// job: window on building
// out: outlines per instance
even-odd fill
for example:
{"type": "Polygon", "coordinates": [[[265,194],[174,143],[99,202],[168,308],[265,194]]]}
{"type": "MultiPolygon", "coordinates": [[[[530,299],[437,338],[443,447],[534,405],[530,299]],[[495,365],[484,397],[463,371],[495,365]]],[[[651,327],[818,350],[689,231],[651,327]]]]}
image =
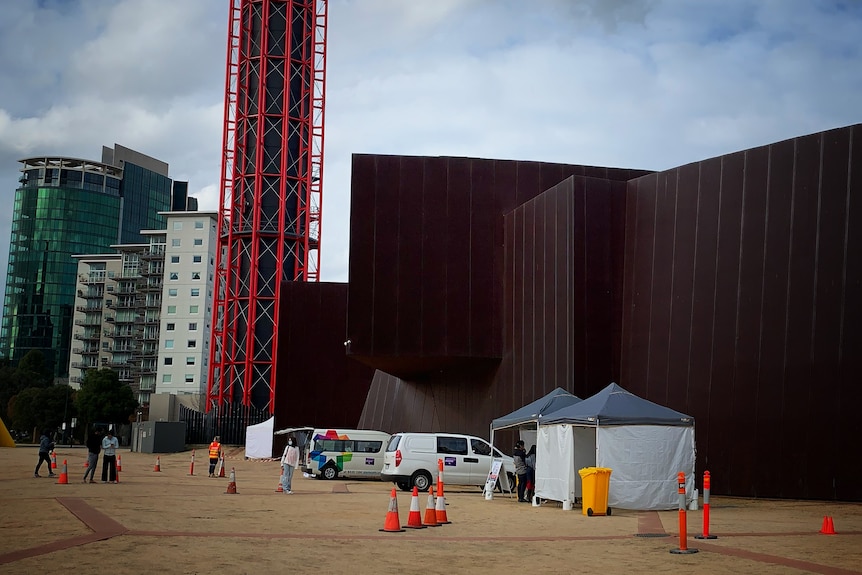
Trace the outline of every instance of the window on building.
{"type": "Polygon", "coordinates": [[[194,375],[192,374],[185,374],[185,382],[188,383],[193,383],[194,381],[194,375]]]}
{"type": "Polygon", "coordinates": [[[163,374],[162,381],[164,383],[170,383],[171,381],[171,374],[163,374]]]}
{"type": "Polygon", "coordinates": [[[188,340],[187,345],[187,346],[189,349],[196,348],[196,345],[197,341],[195,340],[188,340]]]}
{"type": "Polygon", "coordinates": [[[196,255],[194,256],[193,257],[193,263],[200,263],[202,262],[202,258],[200,255],[196,255]]]}
{"type": "Polygon", "coordinates": [[[171,256],[171,263],[176,264],[178,264],[180,261],[180,256],[174,255],[175,256],[171,256]]]}
{"type": "Polygon", "coordinates": [[[172,339],[168,339],[170,340],[165,340],[165,348],[168,349],[173,349],[174,345],[174,340],[172,339]]]}
{"type": "Polygon", "coordinates": [[[203,242],[202,238],[195,238],[194,241],[194,246],[202,246],[203,242]]]}
{"type": "Polygon", "coordinates": [[[195,230],[196,229],[203,229],[204,227],[204,222],[201,220],[196,220],[194,223],[195,230]]]}
{"type": "Polygon", "coordinates": [[[175,288],[173,288],[168,290],[168,293],[170,297],[177,297],[178,295],[178,290],[175,288]]]}
{"type": "Polygon", "coordinates": [[[196,323],[198,322],[190,322],[188,327],[189,331],[197,331],[198,324],[196,323]]]}
{"type": "Polygon", "coordinates": [[[182,230],[183,226],[183,222],[181,221],[174,221],[173,224],[173,229],[174,231],[178,231],[182,230]]]}
{"type": "Polygon", "coordinates": [[[175,323],[166,323],[166,330],[169,331],[174,331],[175,329],[175,323]]]}
{"type": "Polygon", "coordinates": [[[186,358],[186,365],[195,365],[195,357],[191,356],[190,356],[186,358]]]}
{"type": "Polygon", "coordinates": [[[178,272],[170,272],[169,277],[170,280],[174,281],[179,279],[178,276],[179,275],[178,272]]]}
{"type": "Polygon", "coordinates": [[[192,297],[198,297],[200,294],[200,289],[198,288],[191,288],[190,293],[192,297]]]}
{"type": "Polygon", "coordinates": [[[165,357],[164,360],[164,365],[169,366],[173,364],[172,358],[170,357],[165,357]]]}
{"type": "Polygon", "coordinates": [[[181,245],[181,240],[178,238],[173,238],[172,241],[172,247],[180,247],[181,245]]]}
{"type": "Polygon", "coordinates": [[[192,280],[199,280],[201,279],[201,275],[200,272],[194,271],[196,272],[192,272],[192,280]]]}
{"type": "Polygon", "coordinates": [[[170,314],[176,314],[176,305],[171,305],[167,306],[167,313],[170,314]]]}

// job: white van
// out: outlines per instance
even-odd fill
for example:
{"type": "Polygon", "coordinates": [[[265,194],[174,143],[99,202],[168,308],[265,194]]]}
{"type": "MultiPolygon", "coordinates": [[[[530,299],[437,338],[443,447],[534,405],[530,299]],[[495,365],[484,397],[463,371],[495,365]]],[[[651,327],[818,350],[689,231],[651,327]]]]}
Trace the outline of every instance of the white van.
{"type": "Polygon", "coordinates": [[[302,471],[317,478],[334,479],[339,476],[363,478],[379,478],[383,464],[384,449],[390,437],[388,433],[370,430],[342,429],[315,429],[310,437],[302,467],[302,471]]]}
{"type": "Polygon", "coordinates": [[[444,433],[395,433],[390,439],[384,455],[384,463],[381,478],[386,481],[391,481],[404,491],[412,490],[415,485],[420,491],[427,491],[432,483],[436,481],[438,470],[438,459],[442,459],[444,464],[444,484],[485,486],[494,457],[503,460],[501,474],[505,471],[509,486],[514,485],[515,472],[513,458],[503,454],[483,439],[467,435],[444,433]]]}

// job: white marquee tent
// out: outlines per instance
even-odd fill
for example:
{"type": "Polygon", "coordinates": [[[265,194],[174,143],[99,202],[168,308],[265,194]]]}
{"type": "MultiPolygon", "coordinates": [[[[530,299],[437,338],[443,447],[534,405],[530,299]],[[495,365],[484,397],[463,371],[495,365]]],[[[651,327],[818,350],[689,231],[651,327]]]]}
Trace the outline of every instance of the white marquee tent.
{"type": "Polygon", "coordinates": [[[536,497],[570,503],[581,496],[581,478],[578,472],[583,467],[611,468],[608,498],[609,507],[638,510],[674,509],[678,507],[677,473],[681,471],[686,474],[687,501],[693,497],[695,460],[694,418],[641,398],[613,383],[590,398],[539,417],[537,440],[536,497]]]}
{"type": "MultiPolygon", "coordinates": [[[[577,403],[583,400],[560,387],[558,387],[544,396],[504,416],[498,417],[492,421],[490,431],[490,442],[493,446],[495,431],[505,429],[518,428],[523,440],[526,433],[531,440],[535,437],[539,417],[543,415],[577,403]]],[[[527,442],[527,446],[535,444],[535,440],[527,442]]]]}

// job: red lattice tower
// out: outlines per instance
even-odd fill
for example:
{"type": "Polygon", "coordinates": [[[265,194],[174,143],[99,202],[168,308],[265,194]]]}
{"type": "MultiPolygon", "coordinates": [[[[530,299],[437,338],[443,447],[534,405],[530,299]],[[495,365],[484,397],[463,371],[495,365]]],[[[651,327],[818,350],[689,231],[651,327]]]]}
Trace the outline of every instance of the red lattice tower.
{"type": "Polygon", "coordinates": [[[284,281],[319,281],[319,255],[321,226],[327,0],[230,0],[218,244],[207,391],[207,411],[232,404],[272,413],[274,408],[280,284],[284,281]]]}

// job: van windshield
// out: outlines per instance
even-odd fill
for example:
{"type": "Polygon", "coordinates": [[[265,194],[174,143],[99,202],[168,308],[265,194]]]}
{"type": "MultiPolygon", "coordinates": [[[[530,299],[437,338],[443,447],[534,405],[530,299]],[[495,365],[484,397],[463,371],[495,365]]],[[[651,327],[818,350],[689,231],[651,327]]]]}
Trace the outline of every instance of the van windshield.
{"type": "Polygon", "coordinates": [[[386,448],[386,452],[393,452],[397,450],[401,437],[400,435],[393,435],[390,439],[386,448]]]}

